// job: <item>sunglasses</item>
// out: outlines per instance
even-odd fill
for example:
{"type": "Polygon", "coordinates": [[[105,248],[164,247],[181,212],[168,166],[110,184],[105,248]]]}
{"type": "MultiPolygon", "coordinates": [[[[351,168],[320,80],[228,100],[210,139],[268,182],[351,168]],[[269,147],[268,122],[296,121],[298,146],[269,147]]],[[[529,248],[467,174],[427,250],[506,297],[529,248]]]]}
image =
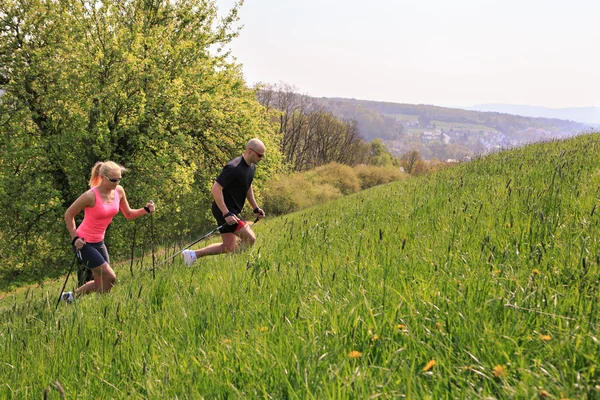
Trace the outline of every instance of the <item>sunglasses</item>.
{"type": "Polygon", "coordinates": [[[264,157],[264,153],[262,154],[259,153],[255,150],[251,148],[249,149],[254,152],[259,158],[263,158],[264,157]]]}
{"type": "Polygon", "coordinates": [[[108,179],[110,182],[114,183],[118,183],[123,179],[121,178],[111,178],[105,175],[104,175],[106,179],[108,179]]]}

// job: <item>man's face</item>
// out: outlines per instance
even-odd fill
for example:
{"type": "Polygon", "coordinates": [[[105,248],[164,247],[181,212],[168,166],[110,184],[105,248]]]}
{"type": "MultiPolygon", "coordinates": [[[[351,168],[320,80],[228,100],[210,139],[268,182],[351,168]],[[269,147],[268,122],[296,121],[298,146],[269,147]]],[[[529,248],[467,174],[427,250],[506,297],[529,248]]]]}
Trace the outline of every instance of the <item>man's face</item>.
{"type": "Polygon", "coordinates": [[[265,150],[264,148],[260,149],[255,149],[251,147],[249,147],[250,152],[251,150],[252,158],[252,162],[256,164],[262,160],[264,158],[265,154],[265,150]]]}

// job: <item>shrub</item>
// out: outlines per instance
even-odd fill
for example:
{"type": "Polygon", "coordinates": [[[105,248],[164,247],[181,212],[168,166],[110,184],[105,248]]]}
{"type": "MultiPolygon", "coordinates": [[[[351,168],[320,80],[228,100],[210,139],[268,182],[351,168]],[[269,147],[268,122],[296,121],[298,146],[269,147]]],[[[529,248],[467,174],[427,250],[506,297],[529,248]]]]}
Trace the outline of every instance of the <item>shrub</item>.
{"type": "Polygon", "coordinates": [[[402,172],[398,167],[390,166],[385,167],[381,166],[367,165],[362,165],[355,167],[356,176],[358,176],[360,183],[361,190],[363,190],[375,186],[395,181],[406,179],[407,174],[402,172]]]}
{"type": "Polygon", "coordinates": [[[319,185],[330,185],[336,188],[344,195],[354,193],[360,190],[360,182],[353,168],[349,166],[333,162],[316,168],[305,173],[307,178],[311,181],[319,185]]]}
{"type": "Polygon", "coordinates": [[[263,206],[266,212],[276,215],[288,213],[336,199],[342,196],[340,190],[328,184],[319,184],[306,179],[306,174],[298,173],[287,175],[281,175],[270,180],[265,184],[263,192],[263,206]]]}

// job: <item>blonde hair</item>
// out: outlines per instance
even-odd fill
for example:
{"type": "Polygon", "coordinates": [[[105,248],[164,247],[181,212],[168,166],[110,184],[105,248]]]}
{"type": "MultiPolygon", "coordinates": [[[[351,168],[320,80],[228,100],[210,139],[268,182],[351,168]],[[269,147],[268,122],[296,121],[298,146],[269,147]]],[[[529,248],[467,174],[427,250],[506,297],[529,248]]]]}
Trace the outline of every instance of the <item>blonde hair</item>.
{"type": "Polygon", "coordinates": [[[102,162],[97,162],[92,169],[91,176],[89,182],[89,186],[92,188],[100,185],[101,179],[102,179],[101,175],[107,176],[111,171],[119,170],[122,172],[126,171],[126,168],[112,161],[106,161],[102,162]]]}

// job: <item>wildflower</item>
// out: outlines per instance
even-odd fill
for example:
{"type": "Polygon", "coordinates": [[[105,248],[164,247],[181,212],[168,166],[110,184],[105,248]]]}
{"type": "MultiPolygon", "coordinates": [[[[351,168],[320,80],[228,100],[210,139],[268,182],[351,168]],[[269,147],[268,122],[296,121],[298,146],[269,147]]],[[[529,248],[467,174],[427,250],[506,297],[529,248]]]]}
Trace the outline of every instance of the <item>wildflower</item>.
{"type": "Polygon", "coordinates": [[[441,331],[442,329],[442,324],[440,322],[436,322],[435,326],[436,326],[437,329],[441,331]]]}
{"type": "Polygon", "coordinates": [[[504,366],[501,365],[497,365],[493,367],[493,373],[494,377],[499,378],[503,377],[506,373],[504,366]]]}
{"type": "Polygon", "coordinates": [[[532,274],[536,276],[540,274],[540,273],[538,269],[534,269],[532,272],[532,274]]]}
{"type": "Polygon", "coordinates": [[[407,330],[407,329],[406,325],[400,324],[398,324],[397,327],[397,329],[402,330],[407,330]]]}
{"type": "Polygon", "coordinates": [[[540,396],[541,398],[545,398],[549,396],[549,393],[545,390],[541,390],[540,392],[540,396]]]}
{"type": "Polygon", "coordinates": [[[542,341],[546,342],[551,340],[551,336],[549,335],[541,335],[539,336],[542,341]]]}
{"type": "Polygon", "coordinates": [[[231,340],[229,339],[225,339],[221,342],[224,344],[230,344],[231,342],[231,340]]]}
{"type": "Polygon", "coordinates": [[[423,369],[423,371],[428,371],[432,369],[436,364],[436,361],[432,359],[427,363],[423,369]]]}
{"type": "Polygon", "coordinates": [[[263,332],[265,332],[269,330],[267,326],[262,326],[264,327],[261,327],[260,331],[263,332]]]}
{"type": "Polygon", "coordinates": [[[374,342],[378,340],[379,338],[380,337],[376,334],[372,336],[372,341],[374,342]]]}
{"type": "Polygon", "coordinates": [[[362,353],[358,351],[354,350],[348,354],[349,357],[355,359],[353,358],[358,358],[362,356],[362,353]]]}

